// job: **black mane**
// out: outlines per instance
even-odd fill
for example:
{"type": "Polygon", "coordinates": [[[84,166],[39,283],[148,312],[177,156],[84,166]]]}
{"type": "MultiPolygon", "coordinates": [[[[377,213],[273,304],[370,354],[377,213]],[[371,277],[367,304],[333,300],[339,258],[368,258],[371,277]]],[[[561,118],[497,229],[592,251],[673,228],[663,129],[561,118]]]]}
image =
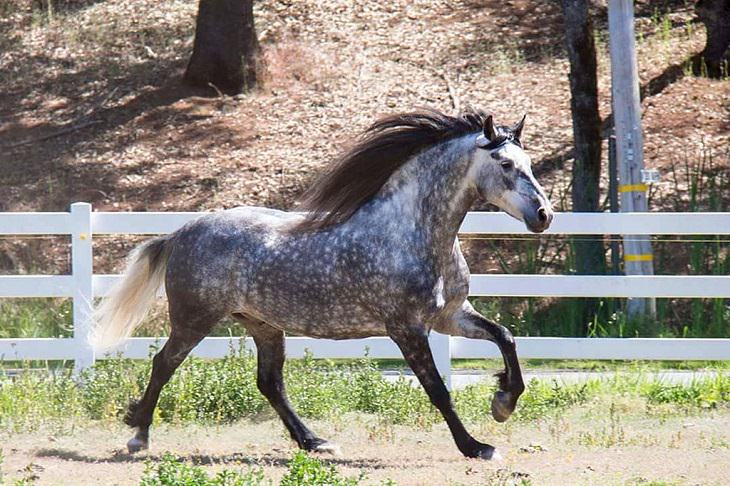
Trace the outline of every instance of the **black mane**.
{"type": "MultiPolygon", "coordinates": [[[[363,133],[353,147],[342,155],[302,197],[302,207],[310,213],[305,220],[294,228],[295,231],[313,231],[344,222],[352,216],[363,204],[372,199],[395,171],[414,155],[428,147],[444,141],[482,130],[487,114],[480,110],[469,111],[454,117],[429,108],[415,112],[391,115],[376,121],[363,133]]],[[[507,141],[507,130],[498,130],[500,143],[507,141]]]]}

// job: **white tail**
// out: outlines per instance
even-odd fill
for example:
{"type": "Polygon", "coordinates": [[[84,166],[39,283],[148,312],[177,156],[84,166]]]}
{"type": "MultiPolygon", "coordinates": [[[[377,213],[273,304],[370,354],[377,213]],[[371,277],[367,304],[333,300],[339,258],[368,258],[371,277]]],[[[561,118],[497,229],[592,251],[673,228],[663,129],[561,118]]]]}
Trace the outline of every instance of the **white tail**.
{"type": "Polygon", "coordinates": [[[110,292],[94,310],[92,314],[92,327],[89,337],[90,344],[97,352],[110,349],[129,337],[144,318],[154,301],[165,274],[170,246],[170,236],[153,239],[137,247],[130,255],[124,277],[110,292]]]}

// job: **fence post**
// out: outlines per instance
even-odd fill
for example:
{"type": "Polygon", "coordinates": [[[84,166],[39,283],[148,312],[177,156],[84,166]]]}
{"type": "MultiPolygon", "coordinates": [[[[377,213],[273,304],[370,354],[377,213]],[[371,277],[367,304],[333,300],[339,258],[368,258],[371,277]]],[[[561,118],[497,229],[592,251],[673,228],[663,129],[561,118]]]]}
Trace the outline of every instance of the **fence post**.
{"type": "Polygon", "coordinates": [[[451,391],[451,336],[431,331],[429,337],[429,341],[435,363],[440,374],[444,379],[447,388],[451,391]]]}
{"type": "Polygon", "coordinates": [[[76,352],[75,370],[77,374],[82,370],[94,364],[95,355],[87,340],[90,327],[90,321],[93,299],[92,289],[93,267],[91,220],[91,204],[83,202],[76,202],[71,205],[72,232],[71,236],[72,254],[72,273],[74,285],[73,308],[73,316],[74,336],[76,352]]]}
{"type": "MultiPolygon", "coordinates": [[[[608,7],[609,39],[611,63],[611,79],[616,141],[616,152],[619,175],[621,199],[620,212],[648,212],[647,194],[648,186],[642,181],[641,172],[644,165],[638,68],[635,44],[634,21],[634,0],[609,0],[608,7]]],[[[624,235],[624,270],[626,275],[653,275],[653,257],[650,236],[642,235],[624,235]]],[[[654,298],[630,298],[627,302],[627,315],[632,316],[649,314],[653,318],[656,314],[656,304],[654,298]]]]}

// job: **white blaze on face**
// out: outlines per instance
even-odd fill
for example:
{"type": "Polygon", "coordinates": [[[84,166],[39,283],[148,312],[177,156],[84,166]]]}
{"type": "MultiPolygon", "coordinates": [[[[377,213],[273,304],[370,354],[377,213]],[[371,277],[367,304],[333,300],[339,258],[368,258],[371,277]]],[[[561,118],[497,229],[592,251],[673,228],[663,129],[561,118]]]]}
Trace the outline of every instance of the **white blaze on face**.
{"type": "Polygon", "coordinates": [[[511,143],[507,143],[492,153],[499,159],[496,163],[502,172],[503,179],[511,181],[514,189],[510,189],[508,183],[502,182],[503,189],[499,197],[501,201],[497,205],[506,212],[520,221],[524,221],[524,211],[527,206],[527,201],[533,197],[534,190],[527,183],[522,175],[527,175],[532,182],[536,184],[531,172],[531,161],[529,156],[520,148],[516,145],[511,143]],[[512,162],[513,168],[508,171],[502,169],[501,164],[507,162],[512,162]]]}
{"type": "Polygon", "coordinates": [[[524,212],[530,209],[536,199],[541,200],[548,204],[546,195],[532,174],[530,157],[516,144],[509,142],[495,149],[477,149],[472,169],[469,173],[469,177],[476,186],[483,197],[490,203],[498,207],[520,221],[524,221],[524,212]],[[512,167],[506,170],[501,166],[506,163],[511,164],[512,167]]]}

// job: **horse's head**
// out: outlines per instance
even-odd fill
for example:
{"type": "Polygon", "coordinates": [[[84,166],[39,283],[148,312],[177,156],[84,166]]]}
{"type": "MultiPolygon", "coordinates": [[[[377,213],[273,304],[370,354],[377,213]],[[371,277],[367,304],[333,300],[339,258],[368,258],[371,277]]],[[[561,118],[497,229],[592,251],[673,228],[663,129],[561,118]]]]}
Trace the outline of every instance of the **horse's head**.
{"type": "Polygon", "coordinates": [[[530,158],[523,149],[520,140],[525,118],[512,127],[494,125],[491,115],[485,119],[483,131],[476,139],[476,149],[470,175],[482,198],[495,205],[515,218],[524,222],[529,230],[538,233],[547,229],[554,217],[550,201],[542,188],[532,174],[530,158]]]}

